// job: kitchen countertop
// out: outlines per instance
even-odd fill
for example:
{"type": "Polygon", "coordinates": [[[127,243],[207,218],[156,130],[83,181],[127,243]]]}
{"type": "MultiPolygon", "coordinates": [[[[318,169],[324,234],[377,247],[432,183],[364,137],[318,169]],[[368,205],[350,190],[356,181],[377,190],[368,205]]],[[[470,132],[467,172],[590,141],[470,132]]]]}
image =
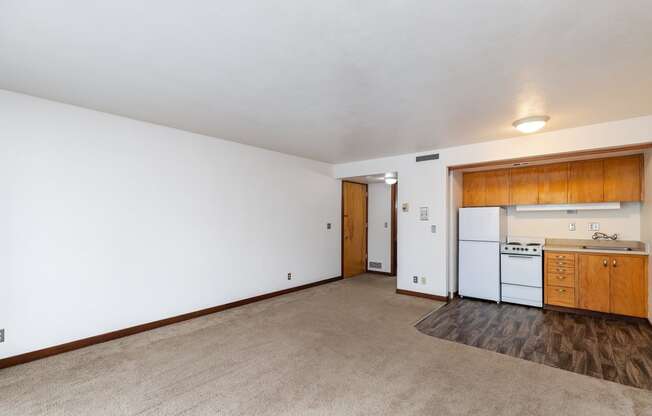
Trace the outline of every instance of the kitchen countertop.
{"type": "Polygon", "coordinates": [[[545,239],[544,251],[558,251],[579,252],[608,254],[631,255],[649,255],[649,250],[646,243],[638,241],[630,241],[620,240],[612,241],[608,240],[574,239],[545,239]],[[604,249],[589,249],[581,248],[584,246],[612,247],[628,247],[632,249],[631,251],[612,250],[604,249]]]}

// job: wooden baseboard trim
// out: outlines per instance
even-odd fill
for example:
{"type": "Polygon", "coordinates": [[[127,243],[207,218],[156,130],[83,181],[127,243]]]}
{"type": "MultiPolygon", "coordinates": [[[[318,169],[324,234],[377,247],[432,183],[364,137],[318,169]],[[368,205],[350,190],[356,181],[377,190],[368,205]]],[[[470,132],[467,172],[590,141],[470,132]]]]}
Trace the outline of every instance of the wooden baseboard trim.
{"type": "Polygon", "coordinates": [[[367,270],[367,272],[365,273],[381,275],[386,276],[394,276],[392,273],[388,272],[384,272],[371,270],[367,270]]]}
{"type": "Polygon", "coordinates": [[[567,313],[571,313],[588,316],[599,318],[616,319],[640,323],[649,323],[649,319],[645,318],[614,314],[610,313],[586,310],[582,309],[558,306],[554,305],[544,304],[543,309],[548,310],[567,313]]]}
{"type": "Polygon", "coordinates": [[[163,319],[78,340],[55,346],[2,359],[0,359],[0,369],[22,364],[70,351],[113,340],[191,319],[260,301],[282,295],[341,280],[341,276],[336,277],[265,294],[260,295],[245,299],[163,319]]]}
{"type": "Polygon", "coordinates": [[[412,291],[400,289],[396,289],[396,293],[399,294],[412,296],[424,298],[438,301],[447,302],[448,302],[448,298],[444,296],[435,295],[412,291]]]}

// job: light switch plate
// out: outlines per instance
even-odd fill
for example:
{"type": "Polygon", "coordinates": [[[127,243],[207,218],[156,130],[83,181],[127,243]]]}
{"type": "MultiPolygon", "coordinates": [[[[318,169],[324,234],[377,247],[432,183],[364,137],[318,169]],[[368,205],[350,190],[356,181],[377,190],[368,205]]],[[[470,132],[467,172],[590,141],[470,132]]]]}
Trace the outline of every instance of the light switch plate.
{"type": "Polygon", "coordinates": [[[570,223],[569,226],[569,231],[576,231],[576,224],[574,223],[570,223]]]}
{"type": "Polygon", "coordinates": [[[600,229],[600,224],[598,223],[589,223],[588,227],[588,231],[599,231],[600,229]]]}

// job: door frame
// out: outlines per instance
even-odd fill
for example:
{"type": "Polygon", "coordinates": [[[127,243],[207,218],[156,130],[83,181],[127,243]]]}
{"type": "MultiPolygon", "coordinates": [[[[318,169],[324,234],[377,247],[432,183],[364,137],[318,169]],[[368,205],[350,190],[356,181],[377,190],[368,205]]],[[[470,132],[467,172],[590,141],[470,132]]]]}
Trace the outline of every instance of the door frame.
{"type": "Polygon", "coordinates": [[[340,221],[341,227],[341,259],[340,276],[344,279],[344,194],[344,183],[351,183],[359,185],[363,185],[365,189],[365,203],[366,207],[365,212],[365,262],[364,273],[368,273],[368,184],[362,183],[346,180],[341,180],[341,212],[340,221]]]}
{"type": "Polygon", "coordinates": [[[391,239],[390,243],[391,245],[391,268],[390,272],[391,276],[397,276],[397,204],[398,182],[391,186],[391,229],[391,239]]]}

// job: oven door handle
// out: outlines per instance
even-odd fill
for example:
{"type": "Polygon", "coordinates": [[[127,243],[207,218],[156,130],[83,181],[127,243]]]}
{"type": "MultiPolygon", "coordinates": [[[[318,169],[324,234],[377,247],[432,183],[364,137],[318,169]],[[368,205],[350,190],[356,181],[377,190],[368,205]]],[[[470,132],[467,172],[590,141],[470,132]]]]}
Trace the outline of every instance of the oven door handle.
{"type": "Polygon", "coordinates": [[[535,256],[517,255],[508,255],[509,258],[516,258],[523,259],[527,259],[529,260],[534,259],[535,256]]]}

